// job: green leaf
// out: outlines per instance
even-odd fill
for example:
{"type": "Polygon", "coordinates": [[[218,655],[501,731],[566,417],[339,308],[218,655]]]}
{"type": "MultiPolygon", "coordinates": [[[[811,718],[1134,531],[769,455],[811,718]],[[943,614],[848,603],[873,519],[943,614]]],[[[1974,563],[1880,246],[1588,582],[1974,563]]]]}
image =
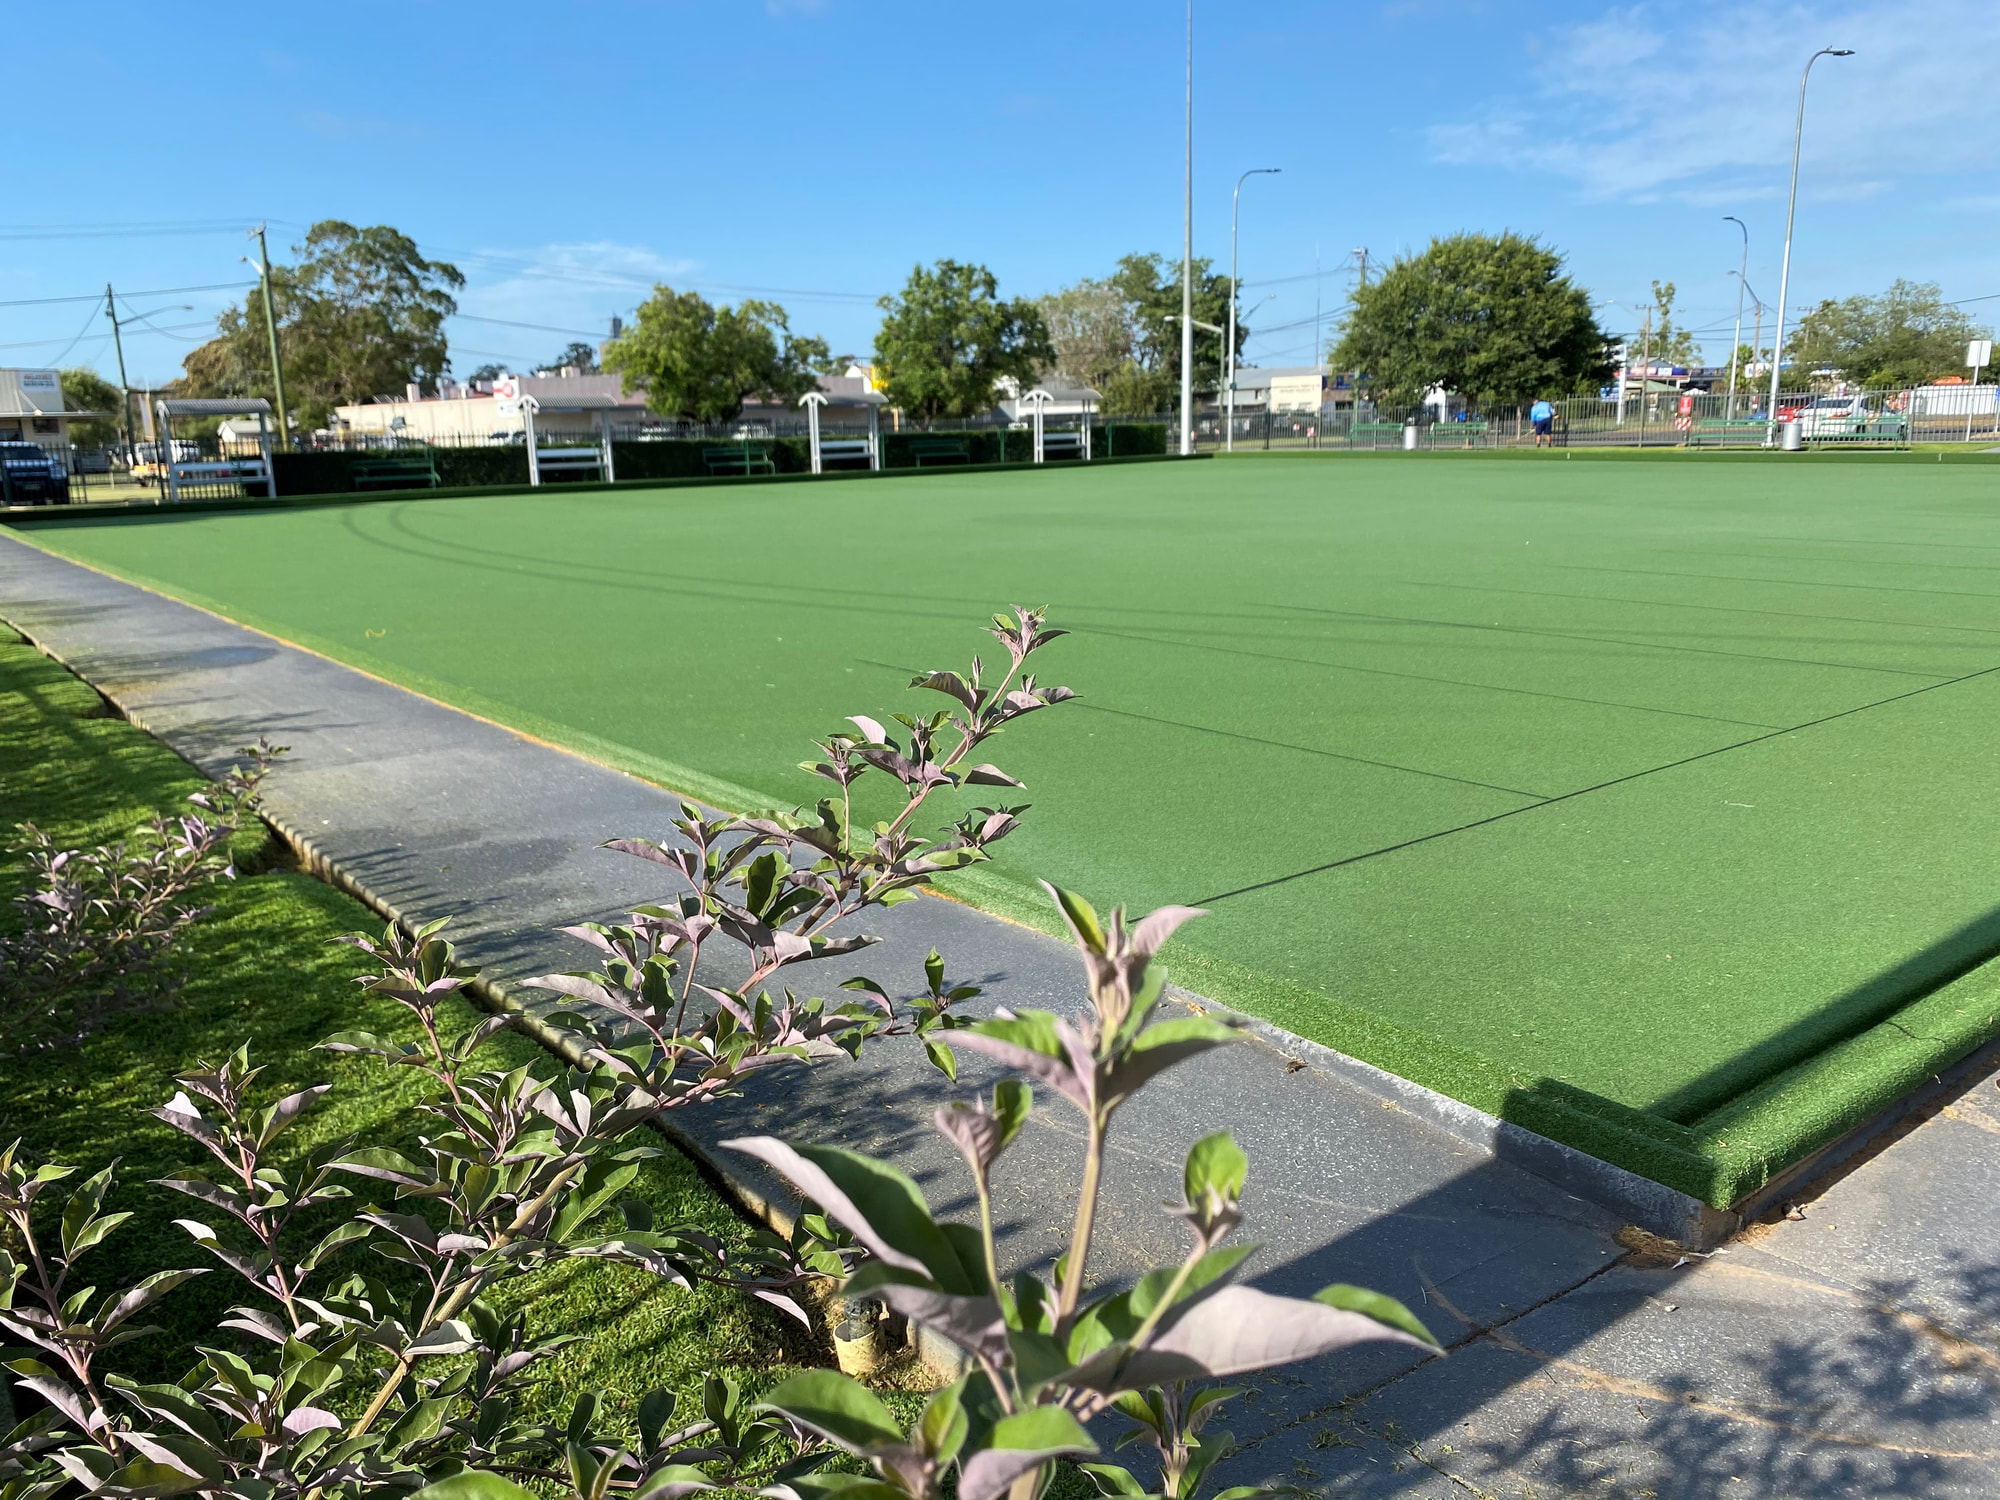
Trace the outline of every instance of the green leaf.
{"type": "Polygon", "coordinates": [[[1129,1471],[1120,1466],[1104,1464],[1083,1464],[1077,1466],[1093,1480],[1100,1495],[1109,1500],[1121,1500],[1125,1497],[1144,1497],[1148,1492],[1129,1471]]]}
{"type": "Polygon", "coordinates": [[[923,1045],[931,1064],[955,1082],[957,1077],[955,1056],[949,1047],[939,1042],[926,1040],[923,1045]]]}
{"type": "Polygon", "coordinates": [[[790,1377],[767,1394],[757,1409],[779,1412],[852,1452],[864,1453],[874,1446],[901,1444],[904,1433],[879,1398],[850,1378],[832,1371],[814,1370],[790,1377]]]}
{"type": "Polygon", "coordinates": [[[683,1464],[669,1464],[649,1474],[634,1493],[633,1500],[643,1500],[650,1496],[658,1496],[664,1500],[670,1495],[676,1497],[697,1491],[717,1488],[716,1484],[698,1468],[683,1464]]]}
{"type": "Polygon", "coordinates": [[[1342,1283],[1327,1286],[1315,1294],[1312,1300],[1342,1310],[1358,1313],[1418,1338],[1435,1349],[1441,1346],[1420,1320],[1398,1300],[1370,1290],[1342,1283]]]}
{"type": "Polygon", "coordinates": [[[925,1408],[912,1435],[927,1455],[941,1463],[948,1463],[956,1457],[969,1431],[970,1419],[963,1400],[967,1383],[971,1378],[970,1374],[935,1393],[925,1408]]]}
{"type": "Polygon", "coordinates": [[[1056,901],[1078,943],[1097,955],[1105,952],[1106,941],[1100,921],[1093,907],[1082,897],[1043,881],[1043,885],[1056,901]]]}
{"type": "Polygon", "coordinates": [[[1184,1188],[1187,1204],[1198,1205],[1209,1196],[1231,1204],[1240,1200],[1247,1173],[1247,1157],[1226,1129],[1203,1137],[1189,1150],[1184,1170],[1184,1188]]]}
{"type": "Polygon", "coordinates": [[[1015,1375],[1024,1392],[1031,1392],[1068,1370],[1073,1364],[1064,1346],[1048,1334],[1024,1329],[1009,1328],[1007,1338],[1014,1357],[1015,1375]]]}
{"type": "Polygon", "coordinates": [[[1013,1141],[1025,1124],[1031,1112],[1033,1099],[1031,1087],[1021,1079],[1007,1079],[997,1084],[994,1089],[992,1113],[1001,1130],[998,1149],[1003,1150],[1013,1141]]]}
{"type": "MultiPolygon", "coordinates": [[[[1220,1247],[1204,1255],[1191,1270],[1176,1301],[1184,1301],[1231,1271],[1259,1247],[1253,1244],[1220,1247]]],[[[1160,1268],[1146,1274],[1129,1294],[1129,1308],[1135,1320],[1133,1327],[1150,1314],[1171,1283],[1176,1272],[1174,1268],[1160,1268]]]]}
{"type": "Polygon", "coordinates": [[[499,1475],[468,1470],[427,1486],[417,1491],[411,1500],[541,1500],[534,1492],[499,1475]]]}

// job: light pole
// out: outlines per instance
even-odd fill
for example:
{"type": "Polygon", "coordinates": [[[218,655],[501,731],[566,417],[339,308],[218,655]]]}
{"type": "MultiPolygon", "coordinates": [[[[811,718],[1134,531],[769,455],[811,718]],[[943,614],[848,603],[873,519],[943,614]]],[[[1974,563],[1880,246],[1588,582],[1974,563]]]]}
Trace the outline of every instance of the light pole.
{"type": "Polygon", "coordinates": [[[1765,446],[1774,446],[1776,434],[1777,408],[1780,391],[1786,298],[1788,294],[1789,261],[1791,252],[1807,82],[1813,65],[1819,56],[1849,57],[1854,50],[1827,47],[1815,52],[1808,60],[1802,72],[1795,125],[1795,138],[1781,275],[1780,294],[1776,311],[1770,395],[1765,446]]]}
{"type": "Polygon", "coordinates": [[[1192,132],[1194,0],[1187,0],[1185,165],[1184,196],[1183,310],[1182,315],[1180,413],[1180,455],[1189,456],[1193,451],[1193,398],[1192,375],[1193,337],[1192,264],[1192,132]]]}
{"type": "Polygon", "coordinates": [[[1724,221],[1738,223],[1743,238],[1742,267],[1738,274],[1739,292],[1735,320],[1725,420],[1733,420],[1739,357],[1741,345],[1740,339],[1744,292],[1747,275],[1747,257],[1748,245],[1747,226],[1735,216],[1724,216],[1724,221]]]}
{"type": "Polygon", "coordinates": [[[1241,187],[1249,175],[1277,175],[1282,169],[1249,169],[1239,176],[1232,197],[1230,297],[1227,340],[1225,348],[1226,372],[1225,399],[1225,451],[1233,451],[1234,383],[1236,353],[1237,247],[1241,187]]]}

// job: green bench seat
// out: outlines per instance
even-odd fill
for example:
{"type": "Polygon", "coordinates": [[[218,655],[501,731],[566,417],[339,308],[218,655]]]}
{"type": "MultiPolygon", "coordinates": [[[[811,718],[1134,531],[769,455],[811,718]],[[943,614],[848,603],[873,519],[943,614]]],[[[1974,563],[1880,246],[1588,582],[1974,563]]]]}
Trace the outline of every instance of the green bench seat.
{"type": "Polygon", "coordinates": [[[908,448],[916,467],[922,467],[929,463],[959,463],[970,464],[972,460],[968,445],[963,440],[943,438],[916,438],[909,443],[908,448]]]}
{"type": "Polygon", "coordinates": [[[756,473],[776,474],[776,466],[767,448],[746,443],[704,446],[701,454],[708,474],[733,473],[745,475],[756,473]]]}
{"type": "Polygon", "coordinates": [[[357,463],[351,471],[352,486],[357,491],[375,488],[440,488],[441,481],[432,458],[421,455],[389,460],[374,460],[357,463]]]}
{"type": "Polygon", "coordinates": [[[1394,422],[1365,422],[1353,424],[1349,434],[1350,442],[1368,441],[1373,446],[1386,439],[1400,445],[1402,440],[1403,424],[1394,422]]]}

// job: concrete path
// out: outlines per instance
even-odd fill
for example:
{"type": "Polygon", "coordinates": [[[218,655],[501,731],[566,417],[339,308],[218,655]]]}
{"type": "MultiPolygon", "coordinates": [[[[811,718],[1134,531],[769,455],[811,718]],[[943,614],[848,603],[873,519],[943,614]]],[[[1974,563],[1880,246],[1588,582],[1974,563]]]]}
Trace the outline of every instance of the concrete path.
{"type": "MultiPolygon", "coordinates": [[[[1230,1127],[1252,1157],[1248,1220],[1261,1285],[1301,1293],[1338,1279],[1374,1286],[1405,1299],[1453,1349],[1448,1359],[1422,1361],[1388,1350],[1281,1371],[1257,1381],[1227,1424],[1249,1449],[1224,1480],[1283,1479],[1332,1494],[1717,1496],[2000,1495],[2000,1097],[1987,1078],[1874,1157],[1807,1197],[1802,1216],[1755,1229],[1707,1259],[1648,1253],[1615,1213],[1440,1129],[1344,1076],[1256,1039],[1226,1050],[1212,1068],[1171,1074],[1123,1114],[1103,1239],[1106,1276],[1178,1255],[1180,1241],[1159,1204],[1175,1196],[1184,1147],[1206,1130],[1230,1127]]],[[[294,747],[269,782],[269,809],[352,878],[409,917],[453,914],[460,945],[502,982],[582,964],[582,950],[551,929],[665,895],[646,865],[595,847],[612,835],[662,836],[676,799],[670,794],[197,610],[59,560],[0,533],[0,616],[85,676],[137,721],[208,771],[259,732],[294,747]]],[[[853,1062],[774,1074],[748,1097],[681,1122],[711,1141],[750,1128],[783,1130],[888,1154],[920,1179],[936,1205],[965,1206],[963,1173],[926,1121],[950,1087],[912,1048],[895,1043],[853,1062]]],[[[922,900],[870,921],[883,945],[825,968],[826,988],[853,971],[911,988],[932,945],[995,1003],[1073,1008],[1078,968],[1063,946],[944,901],[922,900]]],[[[1059,1106],[1046,1104],[1016,1151],[1000,1202],[1010,1260],[1046,1257],[1060,1239],[1069,1199],[1033,1189],[1034,1168],[1072,1164],[1078,1136],[1059,1106]]],[[[968,1057],[967,1087],[988,1078],[968,1057]]]]}

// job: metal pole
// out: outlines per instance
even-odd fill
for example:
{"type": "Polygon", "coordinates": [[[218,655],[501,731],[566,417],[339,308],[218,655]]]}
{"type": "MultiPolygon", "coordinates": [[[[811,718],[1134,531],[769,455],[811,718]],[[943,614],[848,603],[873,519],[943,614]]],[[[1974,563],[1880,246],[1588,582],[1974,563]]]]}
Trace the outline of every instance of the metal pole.
{"type": "Polygon", "coordinates": [[[267,251],[265,226],[260,224],[255,233],[259,246],[262,275],[263,300],[265,305],[279,429],[279,442],[286,451],[291,449],[290,433],[271,286],[271,269],[267,251]]]}
{"type": "Polygon", "coordinates": [[[107,281],[106,296],[108,317],[112,324],[120,382],[122,423],[127,446],[127,466],[136,460],[136,453],[131,418],[131,404],[125,364],[122,352],[122,339],[115,309],[115,298],[111,284],[107,281]]]}
{"type": "Polygon", "coordinates": [[[1748,245],[1747,226],[1735,216],[1724,216],[1725,221],[1738,223],[1743,236],[1742,267],[1739,273],[1739,291],[1736,312],[1725,420],[1733,419],[1740,348],[1740,337],[1744,294],[1747,277],[1747,257],[1748,245]]]}
{"type": "Polygon", "coordinates": [[[541,483],[537,450],[537,439],[534,421],[535,401],[524,392],[521,397],[521,407],[523,418],[530,487],[539,487],[541,483]]]}
{"type": "Polygon", "coordinates": [[[1822,48],[1808,59],[1801,76],[1795,125],[1794,154],[1792,164],[1780,289],[1776,313],[1770,392],[1770,408],[1767,413],[1766,447],[1774,446],[1775,442],[1789,273],[1807,84],[1812,66],[1820,55],[1845,57],[1853,55],[1852,49],[1822,48]]]}
{"type": "Polygon", "coordinates": [[[1241,186],[1249,175],[1277,174],[1281,169],[1251,169],[1239,175],[1232,196],[1231,257],[1230,264],[1230,298],[1227,341],[1225,351],[1227,377],[1225,387],[1226,424],[1225,429],[1225,451],[1233,451],[1234,387],[1236,348],[1238,265],[1237,249],[1241,186]]]}
{"type": "Polygon", "coordinates": [[[1183,298],[1181,350],[1180,429],[1180,455],[1189,456],[1193,451],[1193,397],[1192,374],[1193,342],[1192,271],[1192,112],[1193,90],[1193,0],[1187,0],[1186,85],[1184,209],[1183,298]]]}
{"type": "Polygon", "coordinates": [[[1969,402],[1966,418],[1965,441],[1971,442],[1974,410],[1978,401],[1977,394],[1981,365],[1974,365],[1974,374],[1972,382],[1973,395],[1969,402]]]}
{"type": "Polygon", "coordinates": [[[1648,307],[1642,332],[1642,346],[1640,376],[1639,417],[1639,445],[1642,449],[1645,445],[1649,398],[1648,386],[1651,380],[1650,365],[1650,326],[1652,309],[1648,307]]]}

